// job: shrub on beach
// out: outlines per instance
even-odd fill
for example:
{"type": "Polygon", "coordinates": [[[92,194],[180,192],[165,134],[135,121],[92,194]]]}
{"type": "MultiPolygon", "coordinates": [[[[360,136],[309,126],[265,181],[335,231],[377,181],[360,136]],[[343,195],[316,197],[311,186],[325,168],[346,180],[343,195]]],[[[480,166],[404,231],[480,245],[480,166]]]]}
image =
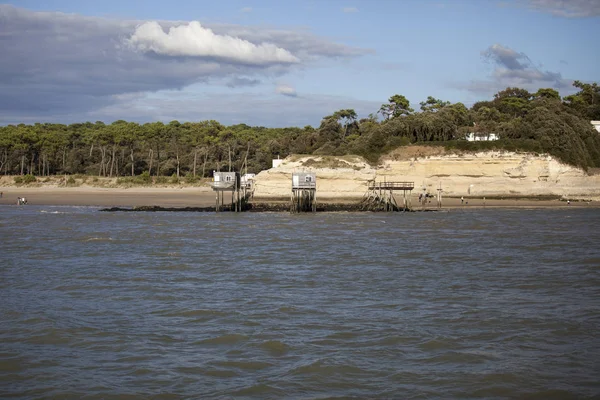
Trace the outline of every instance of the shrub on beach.
{"type": "Polygon", "coordinates": [[[77,182],[75,178],[73,176],[69,176],[69,177],[66,182],[66,185],[69,186],[77,186],[77,182]]]}
{"type": "Polygon", "coordinates": [[[28,184],[37,182],[37,180],[35,176],[30,174],[29,174],[22,176],[18,176],[14,177],[14,180],[15,184],[28,184]]]}
{"type": "Polygon", "coordinates": [[[124,185],[148,185],[152,184],[152,178],[147,170],[141,174],[136,176],[120,177],[117,180],[117,184],[124,185]]]}
{"type": "Polygon", "coordinates": [[[185,176],[185,182],[189,184],[191,184],[198,183],[200,180],[198,176],[194,176],[193,174],[190,174],[185,176]]]}

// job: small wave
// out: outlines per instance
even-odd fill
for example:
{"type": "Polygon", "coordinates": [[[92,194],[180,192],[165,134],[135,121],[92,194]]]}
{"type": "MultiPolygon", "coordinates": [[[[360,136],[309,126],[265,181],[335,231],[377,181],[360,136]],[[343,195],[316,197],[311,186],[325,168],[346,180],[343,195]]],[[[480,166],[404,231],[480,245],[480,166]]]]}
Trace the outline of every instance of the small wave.
{"type": "Polygon", "coordinates": [[[386,346],[402,344],[412,341],[412,338],[408,337],[401,336],[395,335],[390,335],[392,336],[387,336],[378,340],[374,341],[373,344],[378,345],[382,345],[386,346]]]}
{"type": "Polygon", "coordinates": [[[54,345],[62,345],[71,343],[71,339],[64,336],[58,331],[54,329],[51,329],[46,331],[42,331],[41,335],[31,336],[24,341],[31,344],[54,345]]]}
{"type": "Polygon", "coordinates": [[[199,341],[198,344],[224,345],[230,345],[239,343],[248,339],[248,337],[244,335],[240,334],[228,334],[216,337],[199,341]]]}
{"type": "Polygon", "coordinates": [[[343,331],[341,332],[336,332],[331,334],[326,337],[328,339],[352,339],[360,336],[362,334],[355,332],[343,331]]]}
{"type": "Polygon", "coordinates": [[[84,240],[85,242],[96,241],[114,241],[114,239],[110,237],[104,238],[106,237],[92,237],[84,240]]]}
{"type": "Polygon", "coordinates": [[[71,213],[60,211],[53,211],[41,210],[38,212],[42,213],[51,214],[69,214],[71,213]]]}
{"type": "Polygon", "coordinates": [[[421,350],[428,351],[434,350],[451,349],[456,348],[456,346],[453,342],[442,339],[434,339],[427,341],[418,345],[418,346],[421,350]]]}
{"type": "Polygon", "coordinates": [[[215,363],[222,367],[229,368],[233,368],[251,371],[254,371],[263,369],[268,368],[273,366],[273,364],[267,362],[255,361],[221,361],[215,363]]]}
{"type": "Polygon", "coordinates": [[[224,378],[233,378],[239,376],[237,372],[229,370],[224,370],[211,369],[207,370],[203,370],[203,374],[211,377],[224,378]]]}
{"type": "Polygon", "coordinates": [[[258,397],[277,396],[281,396],[283,397],[286,393],[281,390],[265,384],[257,384],[252,386],[240,389],[230,394],[233,396],[247,396],[258,397]]]}
{"type": "Polygon", "coordinates": [[[152,370],[147,368],[140,368],[136,369],[131,373],[135,376],[140,376],[152,374],[156,371],[154,371],[152,370]]]}
{"type": "Polygon", "coordinates": [[[323,361],[319,360],[310,364],[301,366],[291,371],[291,375],[317,375],[322,377],[338,375],[342,376],[355,375],[361,375],[365,373],[365,371],[358,367],[350,365],[326,365],[323,361]]]}
{"type": "MultiPolygon", "coordinates": [[[[170,265],[162,266],[155,269],[161,269],[177,271],[180,270],[188,270],[192,268],[187,264],[173,264],[175,265],[170,265]]],[[[172,256],[179,256],[179,254],[177,253],[173,253],[172,256]]],[[[190,279],[186,279],[187,282],[190,279]]]]}
{"type": "Polygon", "coordinates": [[[490,355],[473,353],[463,352],[450,351],[443,354],[428,358],[422,360],[422,362],[436,364],[475,364],[484,363],[491,360],[496,358],[490,355]]]}
{"type": "Polygon", "coordinates": [[[529,400],[535,400],[562,399],[560,400],[567,399],[580,399],[581,397],[575,394],[568,391],[557,389],[549,389],[530,393],[527,394],[525,398],[529,400]]]}
{"type": "Polygon", "coordinates": [[[200,374],[213,377],[225,378],[229,378],[236,377],[239,375],[236,371],[219,369],[206,368],[198,366],[184,366],[175,368],[177,371],[182,373],[196,376],[200,374]]]}
{"type": "Polygon", "coordinates": [[[215,317],[227,315],[227,314],[221,311],[204,309],[199,309],[195,310],[175,311],[157,311],[152,314],[157,314],[166,317],[184,317],[188,318],[209,317],[215,317]]]}
{"type": "Polygon", "coordinates": [[[284,313],[298,313],[299,311],[296,307],[290,306],[283,306],[279,308],[278,311],[284,313]]]}
{"type": "Polygon", "coordinates": [[[116,362],[121,363],[130,363],[139,364],[142,362],[147,361],[151,359],[151,357],[147,355],[132,355],[123,357],[117,359],[116,362]]]}
{"type": "Polygon", "coordinates": [[[277,356],[283,355],[289,351],[290,347],[284,343],[276,340],[270,340],[260,344],[260,347],[272,355],[277,356]]]}
{"type": "Polygon", "coordinates": [[[71,284],[67,284],[69,285],[59,285],[54,287],[53,290],[55,291],[62,292],[66,292],[79,290],[89,288],[89,286],[85,285],[71,284]]]}

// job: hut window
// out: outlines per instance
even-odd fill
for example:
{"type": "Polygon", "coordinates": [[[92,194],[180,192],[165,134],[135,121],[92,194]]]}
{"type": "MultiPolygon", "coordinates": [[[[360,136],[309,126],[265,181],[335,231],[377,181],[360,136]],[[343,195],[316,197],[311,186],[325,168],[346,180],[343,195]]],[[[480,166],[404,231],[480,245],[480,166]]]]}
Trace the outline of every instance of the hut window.
{"type": "Polygon", "coordinates": [[[305,181],[307,182],[311,182],[311,178],[313,177],[310,176],[306,176],[305,181]]]}
{"type": "Polygon", "coordinates": [[[231,181],[231,176],[226,176],[226,181],[229,182],[231,181]]]}

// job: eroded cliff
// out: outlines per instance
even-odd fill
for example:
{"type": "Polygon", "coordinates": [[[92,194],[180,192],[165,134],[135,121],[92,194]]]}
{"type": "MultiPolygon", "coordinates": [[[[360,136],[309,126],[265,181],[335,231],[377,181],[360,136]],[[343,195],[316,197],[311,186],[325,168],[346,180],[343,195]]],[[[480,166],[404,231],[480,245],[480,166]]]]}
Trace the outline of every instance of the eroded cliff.
{"type": "Polygon", "coordinates": [[[504,152],[450,153],[441,148],[432,148],[420,146],[408,146],[394,151],[382,159],[377,167],[371,166],[360,157],[304,156],[290,156],[278,167],[263,171],[256,176],[255,198],[285,198],[290,196],[291,186],[291,174],[295,171],[309,170],[317,172],[317,192],[319,198],[336,198],[340,199],[361,198],[367,190],[368,181],[410,181],[415,183],[415,194],[424,190],[434,193],[441,186],[445,196],[559,196],[586,199],[600,199],[600,175],[591,175],[580,169],[562,163],[551,156],[504,152]]]}

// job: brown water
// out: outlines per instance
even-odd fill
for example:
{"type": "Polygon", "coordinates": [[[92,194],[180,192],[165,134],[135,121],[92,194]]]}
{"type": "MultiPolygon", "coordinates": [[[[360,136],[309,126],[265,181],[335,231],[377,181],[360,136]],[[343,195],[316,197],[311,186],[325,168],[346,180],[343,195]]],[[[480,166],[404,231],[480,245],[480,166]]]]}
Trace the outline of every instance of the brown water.
{"type": "Polygon", "coordinates": [[[102,213],[93,208],[0,206],[0,398],[157,398],[174,399],[259,398],[264,399],[363,398],[584,398],[600,396],[600,210],[572,209],[548,210],[456,210],[445,213],[320,213],[315,215],[196,213],[102,213]]]}

